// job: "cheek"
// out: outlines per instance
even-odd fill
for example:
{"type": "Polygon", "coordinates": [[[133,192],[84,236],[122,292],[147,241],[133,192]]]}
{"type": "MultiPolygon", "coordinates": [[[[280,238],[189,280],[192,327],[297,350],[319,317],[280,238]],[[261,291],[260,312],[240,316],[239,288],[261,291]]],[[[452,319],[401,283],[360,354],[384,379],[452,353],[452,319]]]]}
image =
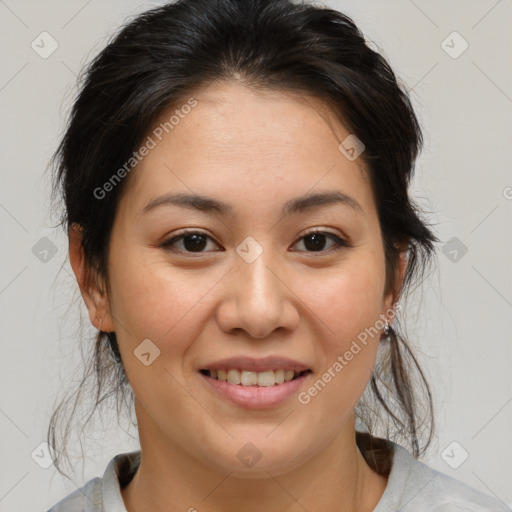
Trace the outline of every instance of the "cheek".
{"type": "MultiPolygon", "coordinates": [[[[310,294],[308,305],[321,321],[320,327],[326,327],[323,331],[323,336],[318,337],[317,354],[318,360],[322,362],[318,374],[318,378],[307,393],[304,399],[312,399],[311,407],[315,414],[322,415],[326,402],[341,410],[351,410],[359,399],[370,379],[375,363],[380,336],[379,316],[382,312],[382,298],[385,276],[384,262],[379,259],[378,251],[374,254],[370,252],[355,254],[327,278],[319,283],[314,294],[310,294]]],[[[309,296],[306,290],[308,280],[304,280],[304,297],[309,296]]]]}
{"type": "MultiPolygon", "coordinates": [[[[317,356],[322,363],[317,374],[317,378],[300,398],[302,404],[308,402],[312,415],[324,417],[326,410],[352,410],[361,396],[371,376],[375,363],[380,336],[380,325],[378,321],[382,312],[382,293],[384,285],[384,274],[379,272],[378,263],[360,258],[357,265],[350,265],[325,282],[318,293],[314,294],[308,304],[322,322],[324,336],[318,337],[317,356]]],[[[325,420],[326,424],[330,424],[330,420],[325,420]]]]}
{"type": "Polygon", "coordinates": [[[326,275],[324,279],[312,279],[309,275],[303,282],[301,295],[306,298],[305,302],[325,324],[340,343],[344,344],[350,336],[356,336],[363,330],[376,322],[382,311],[385,271],[383,262],[377,256],[370,252],[366,254],[360,253],[352,256],[326,275]],[[312,281],[316,283],[315,288],[311,286],[312,281]]]}
{"type": "MultiPolygon", "coordinates": [[[[175,380],[181,373],[181,368],[192,340],[199,336],[202,323],[200,300],[207,291],[190,283],[191,279],[174,272],[164,271],[161,264],[141,265],[135,270],[126,262],[113,279],[116,292],[111,308],[117,328],[117,338],[125,369],[132,387],[139,401],[151,403],[155,390],[175,389],[177,385],[175,380]],[[146,366],[143,358],[145,353],[150,353],[146,366]]],[[[169,396],[166,392],[162,407],[169,403],[169,396]]],[[[179,400],[172,400],[174,407],[179,407],[179,400]]],[[[204,281],[200,286],[205,287],[204,281]]]]}
{"type": "Polygon", "coordinates": [[[208,313],[201,303],[223,274],[216,271],[202,272],[172,268],[162,257],[153,254],[149,257],[146,251],[142,250],[124,258],[112,267],[111,281],[114,292],[111,302],[111,311],[118,327],[120,350],[133,351],[144,339],[149,339],[157,345],[162,354],[177,355],[183,354],[192,339],[199,336],[201,327],[207,319],[205,317],[208,313]]]}

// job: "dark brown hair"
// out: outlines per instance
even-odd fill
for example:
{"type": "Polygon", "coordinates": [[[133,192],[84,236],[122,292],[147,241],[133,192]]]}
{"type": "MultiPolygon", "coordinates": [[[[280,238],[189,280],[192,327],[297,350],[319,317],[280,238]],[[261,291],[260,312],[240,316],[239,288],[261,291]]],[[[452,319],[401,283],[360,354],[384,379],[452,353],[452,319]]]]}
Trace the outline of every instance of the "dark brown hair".
{"type": "MultiPolygon", "coordinates": [[[[367,45],[364,36],[350,18],[332,9],[284,0],[179,0],[140,14],[122,29],[80,75],[80,91],[73,106],[65,134],[52,160],[55,168],[54,195],[62,196],[64,206],[59,223],[68,231],[76,223],[82,228],[84,255],[90,272],[88,277],[101,276],[108,285],[108,257],[110,235],[118,203],[128,178],[123,179],[102,199],[96,193],[131,157],[166,110],[186,101],[192,92],[218,81],[236,80],[248,87],[292,92],[312,96],[323,101],[366,147],[361,157],[367,168],[377,207],[386,261],[386,291],[394,290],[401,245],[407,246],[407,266],[403,287],[397,291],[397,297],[410,290],[412,284],[421,280],[435,253],[434,243],[439,241],[420,216],[419,209],[409,197],[408,189],[414,170],[414,163],[423,143],[421,130],[408,96],[384,57],[367,45]]],[[[410,348],[397,315],[390,341],[382,350],[368,386],[356,409],[357,416],[370,432],[378,432],[409,447],[416,457],[422,454],[432,439],[434,423],[431,393],[425,377],[410,348]],[[422,447],[421,442],[424,433],[427,439],[422,447]]],[[[48,431],[48,442],[55,449],[57,469],[65,456],[71,418],[62,423],[70,409],[72,417],[88,385],[92,385],[94,396],[92,413],[110,397],[115,397],[119,414],[121,403],[133,406],[133,396],[122,363],[115,334],[99,331],[80,385],[62,401],[53,414],[48,431]]]]}

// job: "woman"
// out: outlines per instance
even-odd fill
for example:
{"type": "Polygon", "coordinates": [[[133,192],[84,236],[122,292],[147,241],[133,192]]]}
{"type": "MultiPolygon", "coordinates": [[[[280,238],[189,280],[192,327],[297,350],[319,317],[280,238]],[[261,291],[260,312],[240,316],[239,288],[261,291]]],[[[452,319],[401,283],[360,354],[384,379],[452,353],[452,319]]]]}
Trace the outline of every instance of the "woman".
{"type": "MultiPolygon", "coordinates": [[[[50,511],[232,511],[275,511],[508,510],[503,504],[417,461],[434,436],[430,389],[394,318],[410,284],[424,272],[438,241],[407,195],[414,163],[422,142],[421,131],[409,101],[383,57],[366,46],[363,36],[349,18],[333,10],[283,1],[255,0],[184,0],[144,13],[127,25],[91,64],[57,154],[56,185],[63,193],[71,264],[93,325],[99,330],[93,359],[98,380],[97,405],[113,391],[120,401],[133,398],[141,450],[115,456],[103,475],[65,498],[50,511]]],[[[58,453],[58,410],[49,428],[49,443],[58,453]]]]}

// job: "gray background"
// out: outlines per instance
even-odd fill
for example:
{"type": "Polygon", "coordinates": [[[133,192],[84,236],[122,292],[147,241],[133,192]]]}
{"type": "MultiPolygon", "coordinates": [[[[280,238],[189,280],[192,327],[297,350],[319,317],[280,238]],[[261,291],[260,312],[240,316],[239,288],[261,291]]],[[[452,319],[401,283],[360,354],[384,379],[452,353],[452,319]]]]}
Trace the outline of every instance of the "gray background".
{"type": "MultiPolygon", "coordinates": [[[[368,38],[381,49],[410,91],[425,130],[426,146],[418,164],[411,193],[434,225],[440,239],[438,267],[409,302],[407,326],[434,388],[439,433],[424,462],[512,505],[512,475],[511,232],[512,185],[511,164],[511,22],[512,0],[446,1],[395,0],[383,2],[325,2],[353,17],[368,38]],[[460,56],[465,40],[469,46],[460,56]]],[[[0,292],[2,341],[0,423],[1,438],[0,511],[28,512],[45,510],[88,479],[101,474],[112,455],[137,448],[134,430],[124,433],[101,423],[84,445],[85,456],[71,482],[62,478],[51,465],[43,470],[47,457],[42,446],[54,400],[77,379],[81,341],[92,332],[67,261],[67,241],[50,213],[48,161],[57,144],[76,90],[76,74],[102,47],[124,19],[159,2],[82,0],[48,1],[0,0],[1,52],[0,92],[1,124],[1,168],[0,217],[2,238],[0,292]],[[45,59],[30,46],[45,37],[44,49],[49,50],[51,41],[40,33],[47,31],[59,47],[45,59]],[[76,327],[81,310],[86,328],[82,336],[76,327]]]]}

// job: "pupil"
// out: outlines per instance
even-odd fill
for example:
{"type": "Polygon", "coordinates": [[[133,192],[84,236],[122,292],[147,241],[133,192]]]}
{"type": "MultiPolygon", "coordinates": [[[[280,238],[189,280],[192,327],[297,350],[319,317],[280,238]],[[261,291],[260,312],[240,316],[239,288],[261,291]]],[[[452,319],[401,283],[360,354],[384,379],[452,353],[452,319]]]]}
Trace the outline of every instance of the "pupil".
{"type": "Polygon", "coordinates": [[[184,237],[184,245],[186,249],[191,251],[204,249],[206,243],[205,236],[196,234],[191,234],[184,237]],[[188,242],[192,241],[192,243],[188,242]]]}
{"type": "Polygon", "coordinates": [[[305,240],[305,246],[309,249],[311,249],[315,251],[320,250],[325,246],[325,235],[323,234],[318,234],[314,234],[308,235],[305,240]],[[312,241],[312,245],[307,243],[308,239],[312,241]]]}

